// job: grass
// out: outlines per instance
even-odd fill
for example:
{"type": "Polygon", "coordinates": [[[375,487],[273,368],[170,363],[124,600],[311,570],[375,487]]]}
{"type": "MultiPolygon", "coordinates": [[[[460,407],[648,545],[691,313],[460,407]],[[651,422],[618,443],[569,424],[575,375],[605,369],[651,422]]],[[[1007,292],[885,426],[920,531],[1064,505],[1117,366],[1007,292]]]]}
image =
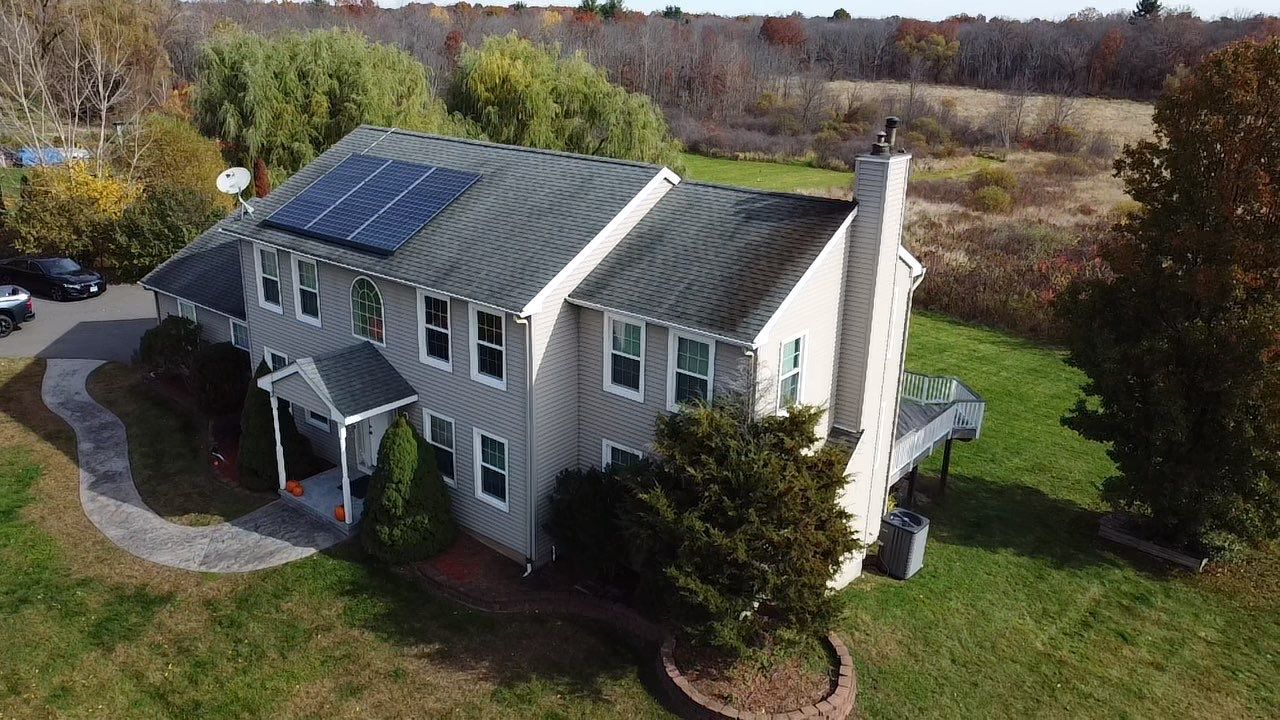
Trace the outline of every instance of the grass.
{"type": "MultiPolygon", "coordinates": [[[[437,598],[395,573],[367,564],[352,545],[269,571],[243,575],[203,575],[170,570],[133,558],[109,543],[88,522],[79,508],[73,434],[40,402],[41,361],[0,359],[0,634],[10,639],[0,657],[0,717],[41,718],[75,716],[154,718],[458,717],[653,718],[667,716],[641,684],[637,668],[649,664],[603,633],[551,619],[482,615],[437,598]]],[[[156,444],[192,453],[194,444],[173,416],[151,429],[156,444]]]]}
{"type": "Polygon", "coordinates": [[[800,163],[782,163],[715,158],[685,153],[682,157],[685,167],[684,177],[691,180],[782,192],[800,192],[814,194],[848,196],[854,178],[851,173],[817,168],[800,163]]]}
{"type": "Polygon", "coordinates": [[[175,523],[189,525],[205,525],[234,519],[277,498],[274,494],[253,492],[229,485],[215,476],[209,465],[207,449],[202,441],[171,444],[157,442],[155,438],[174,437],[204,439],[205,431],[192,418],[172,412],[164,398],[144,378],[137,367],[111,363],[100,368],[89,377],[88,388],[94,399],[122,419],[129,431],[131,466],[135,483],[143,499],[153,511],[175,523]]]}
{"type": "Polygon", "coordinates": [[[3,196],[5,200],[16,200],[20,189],[21,179],[27,172],[24,168],[0,168],[0,196],[3,196]]]}
{"type": "Polygon", "coordinates": [[[1261,552],[1244,566],[1200,578],[1172,571],[1098,540],[1098,482],[1114,470],[1103,449],[1060,426],[1059,418],[1075,400],[1082,377],[1064,364],[1059,354],[995,333],[920,315],[913,322],[909,367],[922,372],[959,375],[989,401],[982,439],[956,448],[948,494],[920,508],[932,521],[925,569],[905,583],[867,576],[843,592],[848,614],[843,624],[859,667],[859,704],[867,717],[1275,717],[1280,715],[1280,687],[1274,682],[1280,658],[1280,551],[1261,552]]]}

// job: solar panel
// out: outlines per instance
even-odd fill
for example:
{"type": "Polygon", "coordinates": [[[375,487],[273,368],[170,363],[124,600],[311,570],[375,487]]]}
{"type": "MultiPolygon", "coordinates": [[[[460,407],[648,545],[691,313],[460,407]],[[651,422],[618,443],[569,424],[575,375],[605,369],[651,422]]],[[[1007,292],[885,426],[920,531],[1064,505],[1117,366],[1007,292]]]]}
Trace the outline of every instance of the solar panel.
{"type": "Polygon", "coordinates": [[[392,254],[481,177],[475,173],[356,154],[345,159],[264,220],[264,224],[308,236],[384,255],[392,254]]]}

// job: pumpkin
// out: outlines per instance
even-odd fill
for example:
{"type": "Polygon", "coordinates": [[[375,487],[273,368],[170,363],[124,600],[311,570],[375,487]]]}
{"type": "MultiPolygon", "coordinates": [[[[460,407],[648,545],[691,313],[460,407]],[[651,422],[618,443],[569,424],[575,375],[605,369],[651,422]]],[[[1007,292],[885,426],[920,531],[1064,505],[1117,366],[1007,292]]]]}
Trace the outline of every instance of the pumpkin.
{"type": "Polygon", "coordinates": [[[346,522],[346,515],[344,506],[339,505],[334,508],[334,515],[336,519],[340,522],[346,522]]]}
{"type": "Polygon", "coordinates": [[[294,485],[294,486],[289,492],[296,497],[300,497],[304,495],[304,487],[299,483],[294,485]]]}
{"type": "Polygon", "coordinates": [[[293,495],[295,489],[299,484],[297,480],[288,480],[285,484],[285,491],[293,495]]]}

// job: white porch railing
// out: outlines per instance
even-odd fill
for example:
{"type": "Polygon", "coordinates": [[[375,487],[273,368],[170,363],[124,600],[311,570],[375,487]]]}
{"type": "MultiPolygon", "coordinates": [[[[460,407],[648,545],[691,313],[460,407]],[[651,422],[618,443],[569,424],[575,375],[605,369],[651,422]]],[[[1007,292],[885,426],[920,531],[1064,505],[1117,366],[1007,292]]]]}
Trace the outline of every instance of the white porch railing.
{"type": "Polygon", "coordinates": [[[932,376],[907,371],[903,375],[901,396],[923,404],[936,405],[954,405],[957,410],[954,421],[954,429],[970,431],[974,440],[979,436],[985,412],[985,401],[957,378],[945,376],[932,376]]]}
{"type": "Polygon", "coordinates": [[[950,435],[956,421],[957,409],[953,406],[925,426],[897,440],[893,449],[893,465],[890,478],[894,480],[903,476],[921,457],[931,454],[938,444],[945,442],[950,435]]]}

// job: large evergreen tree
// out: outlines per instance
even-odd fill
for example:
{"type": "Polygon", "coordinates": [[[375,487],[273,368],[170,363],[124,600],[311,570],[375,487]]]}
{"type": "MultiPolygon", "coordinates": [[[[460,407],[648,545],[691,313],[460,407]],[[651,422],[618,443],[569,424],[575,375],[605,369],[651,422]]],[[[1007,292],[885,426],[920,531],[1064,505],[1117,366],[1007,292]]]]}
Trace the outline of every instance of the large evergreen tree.
{"type": "Polygon", "coordinates": [[[679,162],[679,144],[672,139],[662,113],[649,98],[610,83],[604,72],[589,63],[579,54],[563,57],[558,46],[538,46],[513,34],[487,38],[479,48],[466,48],[461,54],[451,92],[450,107],[475,123],[487,138],[495,142],[658,163],[676,167],[679,162]]]}
{"type": "Polygon", "coordinates": [[[1120,226],[1101,252],[1114,277],[1076,283],[1063,297],[1059,309],[1069,325],[1070,362],[1087,373],[1086,394],[1066,422],[1087,437],[1106,442],[1120,473],[1104,482],[1104,494],[1115,506],[1146,516],[1160,537],[1214,551],[1243,540],[1276,535],[1280,528],[1280,40],[1238,42],[1211,56],[1160,99],[1154,115],[1156,139],[1128,147],[1116,167],[1130,194],[1143,208],[1120,226]]]}
{"type": "Polygon", "coordinates": [[[450,512],[449,496],[436,464],[432,448],[401,414],[384,434],[379,447],[377,467],[370,481],[361,533],[362,544],[371,555],[388,562],[405,562],[429,558],[448,547],[456,536],[456,527],[450,512]]]}

